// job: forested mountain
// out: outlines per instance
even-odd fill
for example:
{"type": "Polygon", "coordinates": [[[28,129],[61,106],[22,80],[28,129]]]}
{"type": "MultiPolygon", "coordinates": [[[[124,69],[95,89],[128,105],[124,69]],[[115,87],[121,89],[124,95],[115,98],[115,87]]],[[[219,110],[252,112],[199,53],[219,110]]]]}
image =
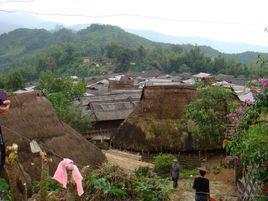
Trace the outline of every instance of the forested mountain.
{"type": "Polygon", "coordinates": [[[165,44],[156,43],[133,34],[130,34],[121,29],[117,27],[106,25],[92,25],[86,29],[81,30],[77,32],[67,29],[61,29],[57,31],[51,32],[44,29],[27,29],[23,28],[12,31],[7,34],[2,34],[0,37],[0,67],[7,67],[14,61],[18,58],[24,58],[28,56],[33,56],[30,54],[34,54],[49,47],[64,43],[68,43],[81,50],[84,56],[98,55],[102,54],[104,48],[109,44],[113,42],[123,45],[135,48],[136,47],[143,46],[147,48],[151,48],[157,45],[166,46],[165,44]]]}
{"type": "Polygon", "coordinates": [[[31,81],[39,78],[40,74],[44,71],[50,71],[59,76],[68,75],[88,76],[103,73],[104,71],[113,70],[118,72],[135,71],[139,71],[151,69],[157,69],[165,73],[179,73],[184,72],[197,73],[202,71],[206,72],[232,74],[236,76],[256,76],[259,72],[257,64],[256,66],[257,53],[246,53],[234,55],[227,55],[206,46],[178,45],[154,42],[136,35],[128,33],[121,28],[109,25],[103,25],[93,24],[89,27],[76,32],[72,30],[63,28],[52,32],[44,29],[19,29],[0,35],[0,70],[6,73],[1,73],[0,82],[0,87],[4,85],[8,85],[8,80],[16,78],[15,80],[31,81]],[[91,59],[87,65],[83,64],[83,57],[91,59]],[[96,62],[100,64],[101,68],[92,68],[92,64],[96,62]],[[243,62],[248,63],[252,62],[253,66],[246,66],[243,62]],[[246,58],[242,56],[245,54],[246,58]]]}

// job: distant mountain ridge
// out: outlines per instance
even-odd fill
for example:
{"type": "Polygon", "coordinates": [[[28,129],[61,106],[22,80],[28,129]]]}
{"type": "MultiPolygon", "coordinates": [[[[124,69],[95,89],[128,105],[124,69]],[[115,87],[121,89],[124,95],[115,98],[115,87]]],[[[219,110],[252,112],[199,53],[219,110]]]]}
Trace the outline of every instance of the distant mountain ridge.
{"type": "Polygon", "coordinates": [[[33,29],[35,28],[51,30],[54,29],[58,25],[62,25],[61,23],[53,22],[46,21],[42,19],[37,17],[30,14],[17,12],[15,13],[10,13],[0,12],[0,34],[9,32],[19,28],[29,28],[33,29]]]}
{"type": "Polygon", "coordinates": [[[237,54],[249,51],[264,53],[268,53],[268,46],[263,46],[246,44],[242,43],[232,43],[217,41],[205,38],[199,37],[174,36],[164,34],[150,30],[141,30],[127,29],[128,32],[141,36],[153,41],[160,42],[168,43],[183,44],[192,44],[192,45],[196,44],[202,46],[209,46],[223,53],[227,53],[232,54],[236,53],[237,54]]]}
{"type": "MultiPolygon", "coordinates": [[[[93,28],[87,28],[91,24],[77,24],[66,28],[73,30],[66,35],[66,33],[57,35],[57,37],[53,39],[53,33],[66,26],[62,24],[53,22],[47,22],[42,19],[29,14],[21,13],[4,13],[0,12],[0,33],[12,31],[4,36],[0,36],[0,43],[2,47],[0,47],[0,60],[10,60],[11,58],[5,55],[23,56],[24,52],[39,50],[53,44],[60,42],[69,42],[76,43],[77,46],[82,45],[86,42],[93,47],[96,46],[96,51],[100,51],[98,45],[93,43],[96,43],[104,45],[113,42],[113,41],[118,42],[124,45],[137,46],[143,45],[145,47],[149,48],[158,45],[163,46],[168,46],[168,43],[177,43],[187,49],[192,48],[195,43],[200,46],[201,50],[208,56],[216,57],[220,54],[224,54],[228,58],[235,59],[244,64],[248,64],[255,63],[259,54],[261,54],[265,57],[268,57],[268,53],[261,53],[261,51],[268,51],[268,47],[256,46],[252,46],[245,44],[226,43],[214,41],[207,39],[186,37],[172,36],[165,35],[154,31],[146,30],[129,30],[125,31],[119,27],[113,26],[103,26],[101,30],[98,30],[98,33],[94,32],[93,28]],[[258,49],[259,47],[260,52],[248,51],[241,53],[231,54],[220,51],[211,47],[218,46],[220,48],[224,49],[223,46],[231,51],[233,47],[238,46],[236,50],[232,50],[237,52],[239,48],[250,49],[258,49]],[[10,37],[14,40],[20,40],[23,47],[14,47],[8,50],[4,47],[12,47],[8,42],[10,37]],[[42,30],[43,31],[20,29],[17,31],[20,27],[44,29],[49,30],[53,30],[53,32],[42,30]],[[42,37],[43,44],[37,44],[40,37],[42,37]],[[23,45],[23,41],[27,41],[27,45],[23,45]],[[201,41],[199,44],[195,41],[201,41]]],[[[101,26],[97,28],[100,29],[101,26]]]]}
{"type": "MultiPolygon", "coordinates": [[[[189,44],[194,45],[196,44],[200,46],[208,46],[219,51],[220,52],[230,54],[235,54],[233,53],[239,54],[245,52],[249,52],[268,53],[268,46],[253,45],[249,44],[239,43],[232,43],[217,41],[205,38],[199,37],[175,36],[168,35],[157,32],[156,31],[148,30],[125,29],[127,32],[135,34],[155,42],[171,43],[182,44],[189,44]]],[[[35,28],[51,30],[61,27],[65,27],[77,31],[87,28],[91,24],[78,24],[70,26],[67,26],[61,23],[55,22],[49,22],[30,14],[17,12],[15,13],[8,13],[0,12],[0,34],[9,32],[18,28],[35,28]]]]}

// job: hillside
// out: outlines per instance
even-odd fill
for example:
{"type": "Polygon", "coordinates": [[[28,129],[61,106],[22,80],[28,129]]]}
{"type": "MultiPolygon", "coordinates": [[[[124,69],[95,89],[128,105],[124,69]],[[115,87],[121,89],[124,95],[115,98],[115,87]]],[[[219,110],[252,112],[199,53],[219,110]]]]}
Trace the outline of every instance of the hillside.
{"type": "MultiPolygon", "coordinates": [[[[36,53],[44,51],[50,47],[59,44],[69,42],[75,47],[84,51],[85,56],[94,52],[102,51],[109,43],[115,42],[125,46],[136,48],[142,45],[144,48],[152,48],[157,46],[168,47],[168,44],[154,42],[136,35],[129,33],[118,27],[107,25],[99,25],[93,24],[87,28],[76,31],[65,29],[61,29],[53,32],[42,29],[29,29],[23,28],[17,29],[6,34],[2,34],[0,37],[0,68],[8,67],[15,61],[22,58],[25,59],[33,57],[36,53]]],[[[237,61],[248,65],[255,62],[259,53],[255,52],[245,52],[238,54],[223,54],[228,58],[237,60],[237,61]]],[[[222,53],[208,46],[199,46],[202,51],[208,56],[216,57],[222,53]]],[[[184,48],[184,49],[189,50],[195,46],[189,44],[185,44],[180,46],[184,48]]],[[[267,58],[268,54],[262,54],[267,58]]]]}
{"type": "Polygon", "coordinates": [[[44,29],[30,29],[22,28],[0,35],[0,70],[9,69],[5,73],[1,73],[0,80],[0,87],[6,87],[14,90],[22,87],[23,83],[38,79],[43,71],[52,71],[56,76],[75,75],[82,77],[93,76],[102,74],[112,70],[116,72],[141,71],[155,69],[162,71],[163,73],[174,74],[186,72],[193,73],[206,72],[216,74],[218,73],[229,74],[236,76],[254,77],[259,76],[259,65],[256,65],[256,60],[259,53],[247,52],[239,54],[223,54],[216,50],[208,46],[179,45],[164,43],[158,43],[127,32],[117,26],[93,24],[88,27],[79,31],[75,31],[64,28],[53,31],[48,31],[44,29]],[[82,59],[88,57],[90,62],[84,65],[82,59]],[[96,61],[101,68],[95,68],[96,61]],[[247,64],[249,68],[244,65],[247,64]]]}
{"type": "Polygon", "coordinates": [[[13,62],[17,59],[33,56],[36,52],[45,51],[49,47],[54,46],[58,44],[65,43],[71,43],[75,47],[84,50],[86,55],[88,52],[97,51],[103,48],[109,44],[115,42],[125,46],[136,47],[143,46],[147,48],[151,48],[157,45],[160,45],[160,43],[156,43],[141,37],[126,32],[118,27],[111,26],[107,25],[92,25],[85,29],[75,32],[71,30],[67,29],[61,29],[57,31],[51,32],[44,29],[27,29],[25,28],[17,29],[6,34],[2,34],[0,37],[0,68],[7,67],[13,62]]]}

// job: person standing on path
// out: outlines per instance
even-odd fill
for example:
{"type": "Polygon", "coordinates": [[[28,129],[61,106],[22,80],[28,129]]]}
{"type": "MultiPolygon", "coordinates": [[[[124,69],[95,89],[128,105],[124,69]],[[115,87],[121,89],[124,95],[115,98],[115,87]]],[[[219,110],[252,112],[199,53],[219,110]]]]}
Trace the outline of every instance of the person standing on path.
{"type": "Polygon", "coordinates": [[[203,176],[205,176],[207,172],[206,168],[200,167],[202,168],[198,168],[200,175],[200,176],[195,178],[194,181],[193,185],[193,189],[195,189],[195,201],[209,201],[210,199],[210,194],[209,181],[208,179],[203,176]]]}
{"type": "Polygon", "coordinates": [[[171,175],[173,183],[173,188],[177,188],[178,184],[179,175],[180,169],[178,162],[179,161],[175,158],[174,160],[173,158],[173,162],[171,171],[171,175]]]}

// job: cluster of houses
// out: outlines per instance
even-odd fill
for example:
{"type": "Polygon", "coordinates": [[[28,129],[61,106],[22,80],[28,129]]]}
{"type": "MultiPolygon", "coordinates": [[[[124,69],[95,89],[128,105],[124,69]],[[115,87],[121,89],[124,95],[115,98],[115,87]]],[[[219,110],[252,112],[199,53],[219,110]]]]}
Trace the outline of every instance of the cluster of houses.
{"type": "MultiPolygon", "coordinates": [[[[184,86],[194,86],[197,82],[202,80],[205,83],[209,83],[215,86],[220,86],[232,88],[240,100],[253,99],[253,96],[250,90],[244,85],[251,80],[243,78],[235,78],[234,76],[221,74],[214,76],[207,73],[200,73],[193,75],[185,73],[174,76],[168,75],[163,75],[160,71],[154,70],[149,71],[137,72],[132,72],[124,74],[112,74],[95,77],[90,77],[86,79],[87,87],[87,91],[76,104],[83,108],[84,113],[91,113],[94,123],[94,129],[88,133],[86,133],[86,137],[90,140],[98,142],[109,141],[113,133],[121,126],[126,123],[129,116],[137,110],[137,106],[142,100],[146,98],[144,94],[148,91],[154,91],[151,93],[157,93],[159,97],[154,97],[155,101],[164,97],[168,93],[178,97],[185,93],[181,87],[184,86]],[[162,91],[159,93],[155,90],[162,91]]],[[[154,104],[153,101],[149,104],[154,104]]],[[[151,105],[152,109],[155,106],[151,105]]]]}
{"type": "MultiPolygon", "coordinates": [[[[113,134],[121,130],[123,134],[129,133],[130,128],[126,128],[126,124],[130,123],[134,125],[134,131],[138,126],[139,131],[144,130],[147,126],[151,133],[154,126],[152,122],[142,126],[137,121],[147,116],[143,121],[144,123],[149,119],[163,122],[159,124],[166,125],[175,119],[179,120],[175,113],[180,114],[182,110],[194,97],[194,92],[191,87],[194,87],[197,82],[201,81],[206,84],[214,86],[220,86],[232,88],[235,93],[240,100],[253,99],[253,95],[249,88],[245,87],[251,80],[244,78],[237,78],[231,75],[227,75],[221,74],[217,75],[213,75],[206,73],[200,73],[192,75],[187,73],[183,73],[175,76],[165,75],[157,70],[150,70],[141,72],[129,72],[125,74],[120,74],[112,73],[99,76],[85,78],[86,85],[87,89],[85,94],[78,100],[73,103],[82,108],[84,113],[91,113],[93,121],[93,129],[87,133],[84,133],[87,139],[97,143],[104,144],[108,146],[111,141],[113,134]],[[168,115],[165,115],[166,111],[170,111],[168,115]],[[157,115],[162,113],[164,117],[157,115]]],[[[21,90],[16,91],[17,94],[31,92],[35,90],[35,85],[21,90]]],[[[79,78],[76,76],[71,77],[75,81],[79,78]]]]}

